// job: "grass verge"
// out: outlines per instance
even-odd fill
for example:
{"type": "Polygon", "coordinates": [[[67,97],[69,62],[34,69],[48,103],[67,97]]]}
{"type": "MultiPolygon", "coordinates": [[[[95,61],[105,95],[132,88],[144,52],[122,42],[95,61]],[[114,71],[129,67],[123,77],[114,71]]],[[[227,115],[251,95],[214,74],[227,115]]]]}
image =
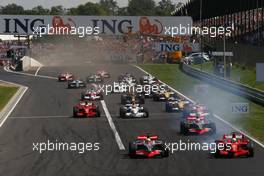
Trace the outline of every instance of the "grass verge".
{"type": "Polygon", "coordinates": [[[8,102],[16,92],[18,89],[17,87],[6,85],[0,85],[0,112],[8,102]]]}
{"type": "MultiPolygon", "coordinates": [[[[238,65],[234,65],[232,68],[231,75],[231,80],[244,84],[257,89],[262,90],[264,91],[264,83],[262,82],[257,82],[256,79],[256,73],[255,69],[253,69],[243,68],[238,65]]],[[[213,66],[211,62],[207,62],[202,65],[203,71],[205,71],[211,73],[213,72],[213,66]]],[[[198,69],[201,69],[201,65],[191,65],[194,67],[198,69]]]]}
{"type": "Polygon", "coordinates": [[[152,74],[156,76],[161,80],[192,99],[196,101],[207,105],[213,112],[229,122],[239,127],[244,129],[252,135],[263,142],[264,142],[264,107],[248,100],[244,98],[231,93],[202,81],[185,74],[179,69],[179,65],[159,64],[145,64],[143,65],[139,65],[141,68],[152,74]],[[246,114],[240,114],[232,113],[231,109],[232,103],[249,103],[250,112],[246,114]],[[200,93],[196,90],[198,86],[202,86],[206,88],[205,92],[200,93]]]}

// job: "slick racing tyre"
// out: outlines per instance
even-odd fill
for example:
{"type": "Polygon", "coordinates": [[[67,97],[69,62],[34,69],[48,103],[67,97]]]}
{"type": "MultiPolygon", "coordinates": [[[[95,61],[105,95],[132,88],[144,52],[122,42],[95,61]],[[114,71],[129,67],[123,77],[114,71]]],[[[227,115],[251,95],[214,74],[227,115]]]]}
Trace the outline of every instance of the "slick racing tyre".
{"type": "Polygon", "coordinates": [[[149,117],[149,112],[147,108],[144,108],[143,111],[145,113],[144,117],[147,118],[149,117]]]}
{"type": "Polygon", "coordinates": [[[136,156],[136,146],[133,142],[129,142],[129,155],[131,158],[135,158],[136,156]]]}
{"type": "Polygon", "coordinates": [[[187,135],[188,134],[188,130],[185,125],[184,122],[181,122],[180,127],[180,133],[184,135],[187,135]]]}
{"type": "Polygon", "coordinates": [[[101,113],[98,107],[96,110],[96,117],[100,117],[101,115],[101,113]]]}
{"type": "Polygon", "coordinates": [[[249,151],[248,157],[254,157],[254,151],[253,144],[249,143],[248,145],[247,143],[248,153],[249,151]]]}
{"type": "Polygon", "coordinates": [[[77,111],[74,107],[73,110],[73,118],[77,118],[77,116],[78,118],[77,111]]]}
{"type": "Polygon", "coordinates": [[[209,123],[211,124],[207,124],[203,127],[208,128],[210,128],[211,129],[208,134],[211,134],[212,135],[216,133],[216,125],[213,123],[209,123]]]}
{"type": "Polygon", "coordinates": [[[165,145],[162,146],[163,150],[162,153],[162,157],[169,157],[169,149],[167,149],[165,145]]]}
{"type": "Polygon", "coordinates": [[[125,118],[125,113],[123,108],[121,107],[120,106],[119,113],[119,117],[121,118],[125,118]]]}

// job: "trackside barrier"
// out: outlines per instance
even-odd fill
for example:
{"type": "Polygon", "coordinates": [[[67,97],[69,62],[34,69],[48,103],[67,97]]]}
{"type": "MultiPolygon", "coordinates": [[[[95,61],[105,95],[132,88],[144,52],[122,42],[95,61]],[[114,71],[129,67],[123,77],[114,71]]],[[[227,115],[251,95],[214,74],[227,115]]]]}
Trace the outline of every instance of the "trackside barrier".
{"type": "Polygon", "coordinates": [[[248,86],[229,80],[225,79],[215,75],[199,70],[188,65],[184,63],[181,63],[180,67],[182,71],[192,76],[207,82],[211,84],[213,84],[219,87],[224,88],[224,90],[226,90],[242,96],[247,98],[259,104],[264,105],[264,91],[258,90],[248,86]]]}

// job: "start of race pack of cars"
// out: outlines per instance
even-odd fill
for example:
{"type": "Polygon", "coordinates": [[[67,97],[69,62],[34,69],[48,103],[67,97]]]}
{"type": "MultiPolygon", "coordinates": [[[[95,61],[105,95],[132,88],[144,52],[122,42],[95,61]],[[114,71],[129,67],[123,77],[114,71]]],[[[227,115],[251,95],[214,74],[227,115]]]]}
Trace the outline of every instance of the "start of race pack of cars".
{"type": "MultiPolygon", "coordinates": [[[[165,111],[168,113],[182,113],[182,117],[179,126],[180,130],[180,134],[185,136],[192,135],[211,135],[216,134],[217,129],[215,124],[212,120],[212,114],[205,105],[193,103],[170,89],[155,77],[151,75],[145,75],[140,77],[138,82],[136,77],[128,73],[117,76],[118,84],[127,86],[128,87],[140,85],[149,86],[155,86],[159,87],[155,91],[151,90],[147,92],[146,91],[136,92],[128,89],[123,92],[113,91],[111,92],[121,97],[120,100],[121,105],[119,108],[119,117],[128,119],[149,118],[151,114],[145,106],[146,99],[151,99],[155,102],[163,102],[165,111]]],[[[148,157],[146,158],[158,157],[165,158],[169,156],[170,151],[165,147],[165,143],[155,135],[143,135],[137,136],[135,140],[129,142],[129,155],[131,158],[140,157],[148,157]]],[[[216,143],[221,145],[230,144],[230,148],[225,148],[222,150],[217,150],[214,154],[215,158],[223,157],[227,157],[231,158],[236,157],[254,157],[254,150],[252,142],[243,134],[235,132],[230,133],[232,134],[225,134],[222,138],[215,141],[216,143]]],[[[102,90],[99,90],[97,86],[94,86],[83,91],[80,96],[80,102],[73,107],[73,118],[94,118],[102,116],[97,100],[103,100],[104,96],[102,90]]],[[[92,74],[85,79],[77,79],[72,73],[63,73],[58,76],[58,82],[67,82],[67,84],[69,89],[85,89],[87,85],[103,83],[105,79],[110,78],[110,74],[105,71],[101,70],[96,72],[96,74],[92,74]]]]}

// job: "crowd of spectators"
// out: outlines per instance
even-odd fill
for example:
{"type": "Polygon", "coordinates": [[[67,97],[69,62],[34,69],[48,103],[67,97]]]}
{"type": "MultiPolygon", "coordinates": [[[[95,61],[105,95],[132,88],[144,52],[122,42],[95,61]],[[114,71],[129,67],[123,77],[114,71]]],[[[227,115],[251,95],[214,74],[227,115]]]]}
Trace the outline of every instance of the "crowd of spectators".
{"type": "Polygon", "coordinates": [[[252,44],[250,45],[264,46],[264,27],[262,30],[256,31],[248,34],[242,37],[241,41],[245,43],[252,44]]]}

